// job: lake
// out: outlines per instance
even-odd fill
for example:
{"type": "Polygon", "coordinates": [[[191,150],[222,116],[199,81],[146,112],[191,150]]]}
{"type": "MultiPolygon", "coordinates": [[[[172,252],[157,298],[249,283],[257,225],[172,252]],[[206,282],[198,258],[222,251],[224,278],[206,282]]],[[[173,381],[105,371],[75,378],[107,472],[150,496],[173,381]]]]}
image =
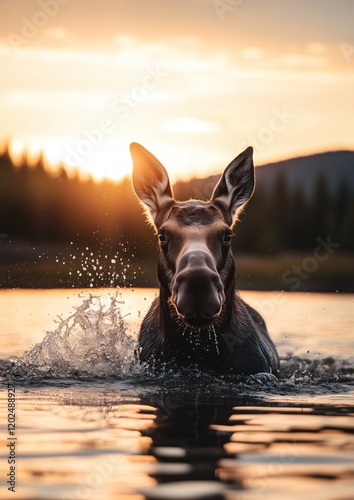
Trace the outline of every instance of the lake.
{"type": "Polygon", "coordinates": [[[124,500],[177,499],[276,500],[281,499],[352,500],[354,492],[354,295],[265,292],[240,292],[243,299],[262,313],[282,359],[280,382],[265,374],[234,379],[211,376],[194,370],[170,371],[152,377],[135,361],[134,348],[139,324],[157,291],[149,289],[123,289],[118,295],[114,289],[85,290],[0,290],[2,352],[0,366],[2,378],[0,408],[1,440],[0,461],[0,498],[28,500],[115,499],[124,500]]]}

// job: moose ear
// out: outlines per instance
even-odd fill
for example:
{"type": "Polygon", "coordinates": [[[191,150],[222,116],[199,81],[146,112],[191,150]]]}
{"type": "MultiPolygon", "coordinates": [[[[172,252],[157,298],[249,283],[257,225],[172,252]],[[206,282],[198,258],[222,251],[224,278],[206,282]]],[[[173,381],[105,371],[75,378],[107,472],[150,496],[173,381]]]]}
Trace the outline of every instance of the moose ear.
{"type": "Polygon", "coordinates": [[[167,172],[158,159],[137,142],[130,145],[130,150],[133,161],[133,186],[136,194],[145,207],[149,219],[154,225],[158,214],[163,206],[168,202],[173,200],[173,196],[167,172]]]}
{"type": "Polygon", "coordinates": [[[237,210],[249,200],[253,192],[255,183],[254,178],[254,168],[252,156],[253,152],[253,147],[248,147],[228,165],[215,188],[211,197],[211,201],[217,205],[220,205],[224,212],[226,207],[227,222],[231,227],[236,221],[237,210]]]}

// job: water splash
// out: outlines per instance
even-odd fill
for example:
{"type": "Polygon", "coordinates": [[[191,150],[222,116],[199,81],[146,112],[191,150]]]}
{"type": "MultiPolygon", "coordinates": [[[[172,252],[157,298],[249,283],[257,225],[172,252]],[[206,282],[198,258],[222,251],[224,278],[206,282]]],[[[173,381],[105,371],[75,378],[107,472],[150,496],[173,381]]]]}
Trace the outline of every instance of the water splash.
{"type": "Polygon", "coordinates": [[[354,367],[351,359],[336,359],[332,357],[312,358],[289,354],[281,359],[281,379],[286,381],[295,385],[304,384],[310,384],[315,385],[327,383],[345,383],[354,384],[354,367]]]}
{"type": "Polygon", "coordinates": [[[100,297],[91,295],[66,319],[60,319],[57,329],[53,332],[48,332],[43,341],[35,346],[21,358],[16,360],[11,371],[12,376],[19,377],[49,377],[62,378],[73,377],[77,378],[88,377],[124,377],[137,374],[142,370],[135,356],[136,341],[126,333],[126,326],[120,308],[121,302],[118,289],[115,294],[110,295],[108,305],[102,304],[100,297]]]}
{"type": "Polygon", "coordinates": [[[214,325],[210,327],[214,337],[214,341],[216,349],[217,354],[219,355],[220,353],[219,349],[218,338],[214,325]]]}
{"type": "Polygon", "coordinates": [[[88,287],[92,288],[105,287],[114,287],[118,285],[122,287],[132,286],[140,269],[137,265],[132,266],[131,262],[136,256],[132,253],[128,244],[121,241],[117,243],[117,249],[113,253],[103,246],[99,249],[96,245],[94,250],[89,247],[75,247],[74,242],[70,242],[70,250],[55,256],[55,261],[57,266],[61,268],[60,272],[66,285],[73,287],[88,287]]]}
{"type": "MultiPolygon", "coordinates": [[[[52,378],[64,379],[107,378],[126,379],[131,378],[144,379],[144,385],[150,378],[156,381],[156,374],[141,366],[136,357],[137,342],[127,332],[125,320],[121,312],[122,300],[118,290],[115,294],[110,294],[108,300],[104,303],[104,299],[97,296],[91,295],[66,319],[59,318],[58,326],[54,331],[48,332],[43,341],[36,345],[20,358],[0,363],[0,378],[24,379],[28,380],[52,378]]],[[[288,354],[282,356],[281,365],[281,377],[278,385],[274,377],[259,375],[248,378],[247,388],[256,389],[260,386],[287,392],[302,391],[307,387],[333,384],[337,387],[345,384],[351,387],[354,385],[354,371],[352,358],[346,360],[336,359],[330,357],[314,359],[288,354]]],[[[178,384],[187,379],[189,373],[198,380],[208,375],[198,371],[176,369],[176,367],[162,366],[158,378],[163,385],[177,377],[178,384]]],[[[181,334],[198,350],[201,346],[201,331],[194,332],[186,327],[181,334]]],[[[223,382],[234,384],[244,383],[245,377],[211,376],[221,388],[223,382]]],[[[204,348],[214,347],[216,353],[221,348],[214,329],[208,328],[209,343],[204,348]]]]}

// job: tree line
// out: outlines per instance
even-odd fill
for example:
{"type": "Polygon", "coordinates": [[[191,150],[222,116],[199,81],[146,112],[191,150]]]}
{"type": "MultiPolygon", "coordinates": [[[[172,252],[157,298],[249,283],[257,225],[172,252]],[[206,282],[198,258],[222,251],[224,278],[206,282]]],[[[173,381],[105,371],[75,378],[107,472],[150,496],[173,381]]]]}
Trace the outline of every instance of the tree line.
{"type": "MultiPolygon", "coordinates": [[[[129,178],[125,178],[119,184],[108,181],[97,183],[91,179],[84,181],[77,177],[69,177],[63,166],[53,174],[46,169],[43,156],[32,165],[25,156],[16,167],[6,149],[0,156],[0,232],[2,238],[70,245],[109,248],[117,248],[123,241],[129,251],[147,258],[155,253],[156,245],[152,231],[147,225],[136,197],[133,192],[129,178]]],[[[344,180],[335,193],[330,190],[325,177],[319,175],[312,196],[308,196],[301,185],[294,188],[288,186],[284,174],[279,174],[271,187],[266,189],[258,184],[252,198],[241,215],[235,230],[234,246],[238,252],[260,253],[309,251],[314,248],[317,236],[324,237],[330,234],[333,241],[340,243],[341,250],[354,251],[354,195],[344,180]]],[[[191,183],[178,183],[175,191],[177,198],[186,199],[195,196],[195,186],[191,183]]]]}

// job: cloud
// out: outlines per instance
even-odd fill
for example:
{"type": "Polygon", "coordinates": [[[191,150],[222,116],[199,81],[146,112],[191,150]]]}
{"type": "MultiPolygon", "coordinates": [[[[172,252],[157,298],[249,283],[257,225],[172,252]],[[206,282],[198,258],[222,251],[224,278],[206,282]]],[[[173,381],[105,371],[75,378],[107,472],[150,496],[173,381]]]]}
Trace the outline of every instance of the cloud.
{"type": "Polygon", "coordinates": [[[258,61],[264,57],[264,50],[258,47],[248,47],[241,51],[241,53],[242,57],[246,60],[253,61],[258,61]]]}
{"type": "Polygon", "coordinates": [[[67,109],[78,108],[85,108],[89,107],[98,109],[104,105],[104,97],[100,91],[89,91],[83,92],[79,90],[62,91],[58,90],[54,91],[43,91],[39,92],[34,90],[15,90],[8,93],[6,97],[6,107],[23,109],[27,108],[34,113],[38,110],[53,110],[62,109],[64,105],[67,109]]]}
{"type": "Polygon", "coordinates": [[[219,123],[215,121],[210,121],[202,120],[194,117],[187,116],[179,118],[172,120],[167,120],[163,123],[163,127],[166,131],[174,133],[187,134],[205,134],[214,133],[219,130],[219,123]]]}
{"type": "Polygon", "coordinates": [[[280,62],[286,67],[298,68],[323,69],[328,67],[330,63],[327,57],[322,55],[304,54],[296,53],[291,54],[287,54],[280,59],[280,62]]]}
{"type": "MultiPolygon", "coordinates": [[[[102,147],[97,149],[97,157],[90,159],[90,167],[101,165],[121,147],[125,152],[130,141],[139,140],[148,146],[166,147],[166,157],[176,169],[176,175],[190,175],[191,168],[200,163],[202,169],[209,168],[236,152],[235,145],[257,134],[270,122],[273,108],[286,107],[297,116],[296,123],[265,148],[264,158],[294,154],[300,148],[326,148],[341,141],[353,144],[348,103],[352,101],[354,84],[353,66],[340,49],[340,41],[351,43],[352,31],[343,31],[344,20],[348,24],[353,17],[333,5],[333,12],[341,18],[334,23],[327,23],[319,16],[305,15],[312,4],[301,0],[302,8],[276,2],[243,2],[241,7],[221,23],[216,15],[212,0],[182,0],[174,3],[158,1],[125,3],[121,0],[100,3],[77,0],[61,10],[59,15],[16,52],[8,42],[8,30],[21,34],[21,15],[33,16],[33,12],[12,7],[12,25],[7,16],[0,19],[0,82],[0,136],[23,137],[37,144],[48,144],[46,152],[54,155],[61,145],[47,142],[60,137],[62,146],[70,137],[79,142],[85,132],[95,129],[102,119],[118,119],[111,111],[112,102],[131,96],[133,90],[141,85],[148,67],[154,69],[158,67],[167,75],[141,102],[133,102],[128,118],[122,123],[115,121],[118,133],[106,138],[102,147]],[[339,33],[337,43],[332,32],[335,27],[339,33]],[[328,135],[331,122],[336,124],[328,135]]],[[[28,5],[25,1],[19,0],[15,5],[28,5]]],[[[327,12],[324,7],[319,14],[327,12]]]]}
{"type": "Polygon", "coordinates": [[[55,40],[59,40],[61,41],[67,39],[69,36],[68,31],[61,27],[57,26],[58,27],[50,27],[46,28],[43,30],[43,34],[44,38],[52,39],[55,40]]]}

